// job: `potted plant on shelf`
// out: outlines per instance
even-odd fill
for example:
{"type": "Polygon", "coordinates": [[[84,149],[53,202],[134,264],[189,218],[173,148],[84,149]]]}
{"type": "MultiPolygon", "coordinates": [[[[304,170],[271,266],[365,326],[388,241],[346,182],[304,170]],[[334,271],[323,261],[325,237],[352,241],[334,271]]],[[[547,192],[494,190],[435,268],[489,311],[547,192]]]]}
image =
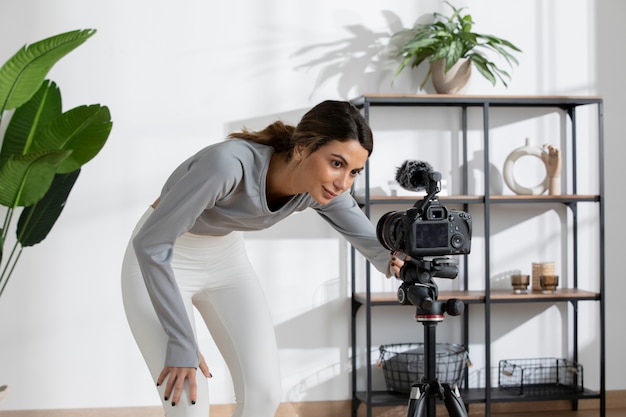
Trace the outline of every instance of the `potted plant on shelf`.
{"type": "Polygon", "coordinates": [[[448,17],[438,13],[434,13],[434,22],[427,24],[417,24],[411,28],[401,30],[392,36],[407,36],[407,41],[402,45],[398,55],[402,58],[401,62],[395,74],[396,76],[409,64],[413,69],[426,61],[431,64],[420,86],[422,90],[430,75],[436,91],[441,94],[453,94],[462,92],[470,77],[472,64],[487,79],[494,85],[500,80],[507,87],[507,81],[511,78],[509,73],[498,66],[488,58],[485,52],[491,52],[505,59],[511,67],[518,62],[513,53],[522,51],[516,46],[504,39],[489,35],[472,32],[473,21],[470,14],[462,14],[463,8],[458,9],[446,2],[452,9],[452,15],[448,17]]]}
{"type": "Polygon", "coordinates": [[[14,110],[3,134],[0,152],[0,204],[6,208],[4,221],[0,230],[0,296],[5,289],[24,247],[32,246],[44,240],[57,220],[78,177],[81,166],[96,156],[108,138],[112,125],[108,107],[99,105],[82,105],[62,113],[61,91],[54,82],[44,79],[56,62],[90,38],[97,31],[89,29],[63,33],[23,47],[0,68],[0,124],[10,109],[14,110]],[[11,240],[12,249],[5,254],[4,247],[11,240]]]}

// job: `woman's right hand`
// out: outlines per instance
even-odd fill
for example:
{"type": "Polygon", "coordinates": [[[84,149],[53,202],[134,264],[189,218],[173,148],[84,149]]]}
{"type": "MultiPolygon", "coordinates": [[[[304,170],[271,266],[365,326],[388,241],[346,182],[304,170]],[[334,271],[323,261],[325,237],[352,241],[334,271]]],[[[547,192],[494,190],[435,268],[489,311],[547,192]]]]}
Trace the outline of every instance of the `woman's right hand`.
{"type": "Polygon", "coordinates": [[[411,258],[397,251],[395,251],[390,254],[390,262],[391,270],[396,278],[400,278],[400,271],[404,264],[406,259],[407,260],[411,258]]]}
{"type": "MultiPolygon", "coordinates": [[[[165,381],[167,381],[164,393],[165,402],[171,399],[172,406],[175,406],[179,402],[183,389],[185,380],[189,380],[190,400],[192,405],[196,403],[197,397],[196,368],[174,367],[164,367],[157,381],[157,386],[160,386],[165,381]]],[[[212,376],[204,358],[201,353],[199,367],[204,376],[208,378],[212,378],[212,376]]]]}

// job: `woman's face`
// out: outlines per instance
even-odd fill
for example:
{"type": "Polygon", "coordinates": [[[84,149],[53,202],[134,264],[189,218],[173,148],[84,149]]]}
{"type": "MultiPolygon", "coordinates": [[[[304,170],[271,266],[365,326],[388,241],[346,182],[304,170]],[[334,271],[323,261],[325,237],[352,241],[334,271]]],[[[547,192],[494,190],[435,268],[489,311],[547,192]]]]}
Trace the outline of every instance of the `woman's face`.
{"type": "Polygon", "coordinates": [[[341,141],[333,140],[307,156],[303,156],[298,168],[299,172],[299,188],[308,193],[316,201],[321,204],[326,204],[340,194],[350,189],[356,177],[363,169],[368,156],[368,151],[356,140],[341,141]]]}

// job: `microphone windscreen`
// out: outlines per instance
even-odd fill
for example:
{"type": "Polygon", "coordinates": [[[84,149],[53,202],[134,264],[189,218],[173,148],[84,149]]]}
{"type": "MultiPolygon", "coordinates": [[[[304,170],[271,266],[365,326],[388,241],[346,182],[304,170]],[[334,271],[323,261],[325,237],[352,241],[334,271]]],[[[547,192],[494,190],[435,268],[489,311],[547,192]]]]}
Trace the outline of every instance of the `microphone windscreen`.
{"type": "Polygon", "coordinates": [[[410,160],[406,160],[401,166],[397,168],[395,179],[402,188],[411,191],[416,191],[427,190],[429,183],[429,174],[433,172],[433,168],[429,163],[422,161],[410,160]]]}

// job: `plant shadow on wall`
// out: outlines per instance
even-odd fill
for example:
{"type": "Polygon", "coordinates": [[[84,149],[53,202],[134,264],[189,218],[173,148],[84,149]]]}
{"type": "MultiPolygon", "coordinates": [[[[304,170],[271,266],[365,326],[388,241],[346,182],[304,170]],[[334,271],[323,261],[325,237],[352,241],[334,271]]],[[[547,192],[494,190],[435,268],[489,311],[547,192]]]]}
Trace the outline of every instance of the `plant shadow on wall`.
{"type": "Polygon", "coordinates": [[[326,53],[296,67],[296,70],[322,66],[315,88],[334,78],[339,78],[338,87],[341,97],[347,97],[351,93],[363,91],[380,90],[382,84],[399,82],[398,89],[412,92],[423,91],[427,81],[431,80],[435,91],[440,94],[462,94],[469,83],[472,66],[494,86],[500,81],[507,88],[511,75],[491,60],[490,55],[502,57],[511,68],[519,63],[513,53],[522,52],[519,48],[507,40],[492,35],[473,32],[474,22],[470,14],[463,14],[464,7],[457,9],[449,3],[445,2],[453,10],[450,16],[435,13],[423,15],[409,28],[403,28],[400,17],[389,11],[382,12],[389,31],[376,32],[359,25],[345,27],[353,36],[334,42],[301,48],[294,56],[308,55],[321,49],[331,49],[326,53]],[[401,72],[408,67],[414,71],[408,78],[398,78],[401,72]],[[414,85],[421,78],[419,86],[414,85]]]}
{"type": "Polygon", "coordinates": [[[0,205],[7,207],[1,231],[0,252],[0,295],[2,295],[24,248],[38,244],[46,238],[62,211],[84,164],[96,156],[105,144],[112,127],[109,109],[98,104],[79,106],[63,113],[60,89],[55,83],[45,78],[55,63],[95,34],[96,30],[88,29],[63,33],[23,47],[0,68],[0,123],[10,115],[2,141],[0,153],[0,205]],[[4,246],[15,238],[10,253],[5,253],[4,246]],[[8,234],[15,228],[15,237],[8,234]]]}
{"type": "MultiPolygon", "coordinates": [[[[359,92],[384,89],[391,84],[398,64],[397,54],[400,49],[399,39],[393,39],[393,34],[401,30],[403,26],[400,17],[390,11],[386,10],[381,13],[388,27],[384,30],[376,31],[361,25],[346,25],[345,30],[349,33],[348,37],[332,42],[310,45],[302,48],[291,56],[297,60],[312,58],[298,65],[294,68],[299,71],[310,71],[319,68],[319,73],[312,93],[327,82],[337,78],[337,86],[340,97],[347,98],[359,92]]],[[[419,83],[411,77],[398,79],[398,87],[404,90],[416,91],[419,83]]]]}

